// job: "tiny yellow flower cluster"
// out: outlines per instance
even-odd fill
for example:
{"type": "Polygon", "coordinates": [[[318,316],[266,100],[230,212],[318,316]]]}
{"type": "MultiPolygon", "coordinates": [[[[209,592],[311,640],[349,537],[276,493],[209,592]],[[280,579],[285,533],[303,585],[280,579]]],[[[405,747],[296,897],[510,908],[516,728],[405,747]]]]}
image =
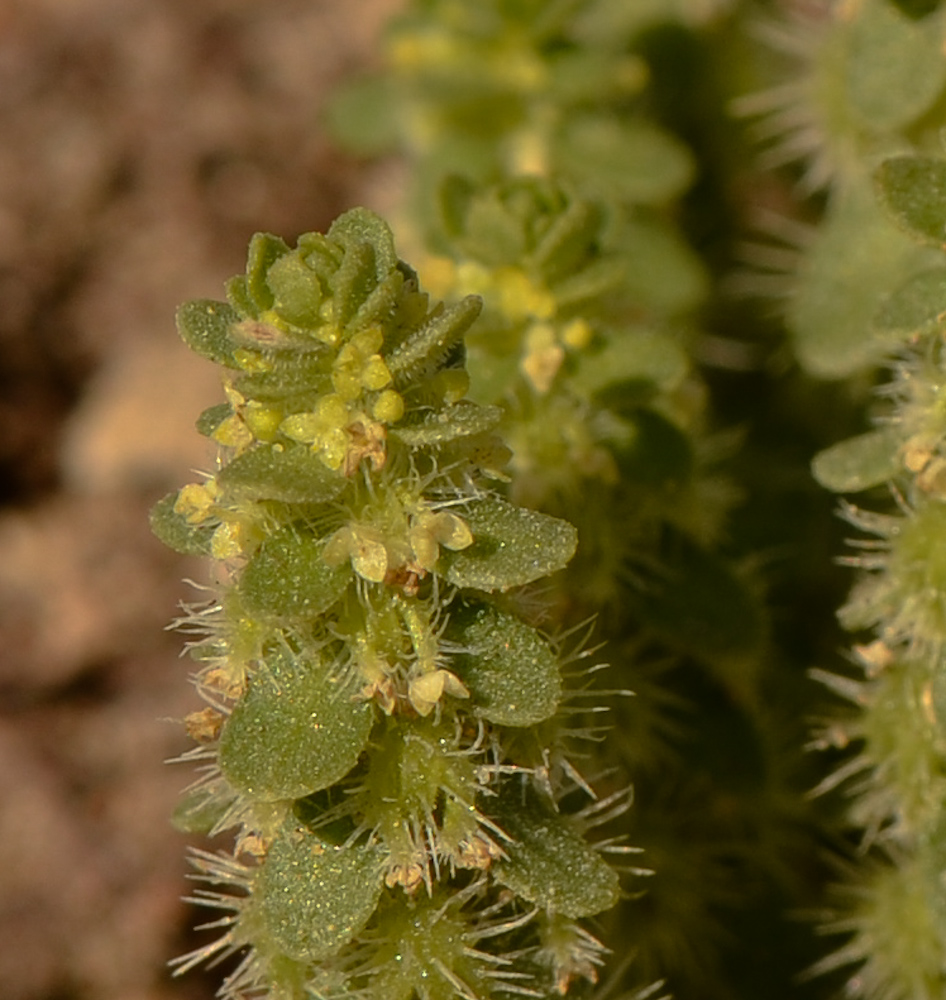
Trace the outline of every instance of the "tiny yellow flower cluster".
{"type": "Polygon", "coordinates": [[[291,414],[280,423],[279,430],[289,438],[308,444],[329,468],[351,475],[363,458],[368,457],[376,470],[383,467],[385,458],[384,442],[386,435],[385,425],[396,422],[404,414],[404,403],[400,394],[389,386],[393,378],[380,352],[383,336],[378,328],[358,332],[341,347],[333,364],[331,378],[335,392],[322,397],[313,411],[291,414]],[[365,399],[365,393],[378,393],[370,403],[365,399]]]}
{"type": "Polygon", "coordinates": [[[594,332],[587,320],[580,317],[564,321],[557,318],[558,305],[553,291],[519,267],[510,266],[490,268],[473,261],[466,261],[457,265],[447,259],[438,257],[430,259],[428,285],[432,282],[444,296],[476,294],[493,303],[506,320],[521,329],[521,349],[520,370],[535,392],[542,396],[549,392],[569,351],[581,351],[591,343],[594,332]]]}
{"type": "Polygon", "coordinates": [[[355,572],[366,581],[375,583],[398,582],[408,591],[421,579],[434,569],[439,558],[440,545],[457,552],[473,544],[473,535],[463,519],[448,511],[433,511],[424,506],[404,520],[407,530],[392,531],[390,524],[373,523],[369,520],[351,522],[336,531],[326,546],[323,557],[331,566],[339,566],[349,559],[355,572]]]}

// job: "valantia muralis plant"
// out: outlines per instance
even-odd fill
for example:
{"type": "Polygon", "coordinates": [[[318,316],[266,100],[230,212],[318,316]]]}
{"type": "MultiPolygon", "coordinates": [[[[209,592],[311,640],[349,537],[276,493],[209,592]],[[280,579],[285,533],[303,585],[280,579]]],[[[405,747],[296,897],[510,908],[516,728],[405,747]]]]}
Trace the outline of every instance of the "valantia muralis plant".
{"type": "Polygon", "coordinates": [[[196,832],[235,831],[233,854],[194,853],[198,902],[219,913],[217,940],[178,961],[179,971],[233,952],[244,956],[221,990],[224,997],[353,997],[392,1000],[564,995],[579,982],[594,982],[605,950],[581,921],[611,907],[619,898],[619,877],[601,853],[625,849],[587,843],[587,831],[627,805],[623,790],[599,801],[568,758],[570,741],[581,737],[577,656],[544,630],[518,589],[565,567],[576,548],[576,530],[567,522],[511,504],[496,492],[509,452],[495,431],[502,411],[466,400],[463,338],[481,310],[477,297],[432,306],[411,269],[398,258],[386,223],[360,208],[342,215],[326,234],[305,233],[294,248],[270,234],[253,237],[246,274],[229,282],[226,302],[191,301],[178,312],[179,330],[192,349],[222,366],[226,401],[203,412],[197,428],[221,446],[217,469],[156,504],[153,529],[172,548],[213,558],[214,600],[184,617],[204,708],[185,720],[197,747],[186,756],[204,768],[178,810],[179,825],[196,832]]]}

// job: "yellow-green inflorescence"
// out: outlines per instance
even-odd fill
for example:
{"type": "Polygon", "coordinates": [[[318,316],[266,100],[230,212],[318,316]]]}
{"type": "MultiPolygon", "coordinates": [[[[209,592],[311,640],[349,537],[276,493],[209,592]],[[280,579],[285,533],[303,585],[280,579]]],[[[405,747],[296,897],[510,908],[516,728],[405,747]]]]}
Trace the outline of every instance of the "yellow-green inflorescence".
{"type": "Polygon", "coordinates": [[[583,833],[626,798],[579,808],[591,788],[568,761],[568,655],[538,626],[535,598],[522,602],[518,590],[564,567],[576,548],[576,531],[565,521],[514,505],[490,487],[503,479],[510,452],[496,432],[502,411],[468,400],[463,340],[481,309],[478,297],[432,306],[411,269],[398,259],[388,226],[371,212],[356,209],[341,216],[326,234],[305,233],[293,248],[272,235],[253,237],[246,274],[229,282],[226,302],[192,301],[179,310],[178,328],[190,348],[222,365],[226,400],[200,416],[198,428],[221,446],[217,469],[158,503],[151,518],[157,535],[178,551],[211,555],[217,564],[215,601],[188,614],[197,689],[207,706],[185,720],[204,772],[177,810],[180,826],[198,832],[236,831],[232,855],[195,852],[196,901],[223,912],[218,939],[179,961],[181,971],[221,954],[244,954],[221,993],[286,998],[353,996],[381,1000],[563,995],[596,979],[605,951],[582,921],[613,906],[620,894],[618,876],[583,833]]]}

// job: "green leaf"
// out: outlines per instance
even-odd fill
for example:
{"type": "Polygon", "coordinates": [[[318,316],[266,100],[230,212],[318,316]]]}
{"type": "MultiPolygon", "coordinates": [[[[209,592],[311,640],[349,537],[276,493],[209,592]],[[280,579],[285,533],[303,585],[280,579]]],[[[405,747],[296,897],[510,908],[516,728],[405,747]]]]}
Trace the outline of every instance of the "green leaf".
{"type": "Polygon", "coordinates": [[[365,208],[358,207],[349,210],[338,217],[328,231],[327,237],[347,249],[360,245],[371,246],[375,283],[381,283],[399,264],[393,234],[389,225],[377,214],[365,208]]]}
{"type": "Polygon", "coordinates": [[[646,120],[621,118],[615,115],[586,115],[569,116],[554,145],[553,160],[555,172],[573,179],[577,187],[609,201],[616,199],[637,204],[657,204],[665,202],[683,192],[693,177],[692,158],[684,145],[665,131],[646,120]]]}
{"type": "Polygon", "coordinates": [[[944,36],[941,18],[914,22],[884,0],[866,0],[855,15],[849,28],[846,73],[848,95],[852,109],[870,130],[880,133],[898,130],[916,120],[933,105],[946,82],[946,60],[943,56],[944,36]]]}
{"type": "Polygon", "coordinates": [[[617,257],[597,258],[575,273],[558,282],[553,289],[556,305],[561,315],[574,315],[577,311],[586,313],[601,299],[618,291],[623,287],[627,268],[627,261],[617,257]]]}
{"type": "Polygon", "coordinates": [[[872,321],[884,297],[924,264],[930,252],[919,247],[894,225],[880,209],[868,187],[849,191],[831,205],[798,277],[798,286],[786,316],[802,366],[818,377],[844,378],[880,363],[898,341],[894,335],[884,336],[873,329],[872,321]]]}
{"type": "Polygon", "coordinates": [[[912,156],[899,156],[884,161],[877,170],[876,177],[884,204],[900,227],[910,234],[914,239],[941,247],[946,246],[946,159],[912,156]]]}
{"type": "Polygon", "coordinates": [[[915,275],[883,301],[874,319],[874,328],[905,340],[913,336],[930,332],[941,326],[946,318],[946,267],[924,271],[915,275]]]}
{"type": "Polygon", "coordinates": [[[812,472],[816,480],[825,488],[835,492],[855,492],[871,488],[894,478],[901,470],[898,452],[901,438],[896,427],[885,427],[840,442],[820,452],[813,460],[812,472]]]}
{"type": "Polygon", "coordinates": [[[220,484],[237,490],[241,495],[254,500],[268,499],[292,503],[324,503],[336,499],[350,483],[343,475],[330,469],[306,445],[260,445],[233,458],[220,472],[217,477],[220,484]]]}
{"type": "Polygon", "coordinates": [[[236,794],[226,784],[219,776],[214,783],[186,790],[173,812],[171,822],[175,829],[183,833],[210,835],[236,798],[236,794]]]}
{"type": "Polygon", "coordinates": [[[251,239],[248,250],[245,284],[246,293],[256,309],[256,314],[272,308],[275,300],[267,279],[270,269],[280,257],[290,252],[290,248],[280,237],[265,233],[256,233],[251,239]]]}
{"type": "Polygon", "coordinates": [[[432,312],[425,323],[385,357],[388,369],[397,384],[402,387],[435,373],[440,363],[462,339],[481,312],[482,302],[478,296],[470,295],[454,304],[444,306],[432,312]]]}
{"type": "Polygon", "coordinates": [[[532,264],[539,269],[547,282],[554,282],[582,265],[600,234],[603,224],[603,212],[597,204],[576,199],[571,201],[546,230],[531,257],[532,264]]]}
{"type": "Polygon", "coordinates": [[[272,370],[242,374],[234,380],[234,387],[246,397],[260,401],[274,401],[291,400],[293,405],[304,408],[304,401],[314,403],[320,394],[330,390],[330,377],[326,371],[326,362],[320,351],[309,354],[284,354],[272,358],[273,366],[272,370]]]}
{"type": "Polygon", "coordinates": [[[211,437],[215,430],[228,418],[233,414],[233,409],[229,403],[219,403],[205,409],[198,418],[195,424],[196,428],[200,434],[206,437],[211,437]]]}
{"type": "Polygon", "coordinates": [[[489,605],[476,604],[452,613],[447,638],[464,650],[452,659],[452,668],[471,691],[476,714],[496,724],[519,727],[533,725],[551,717],[555,712],[563,692],[557,656],[540,633],[515,617],[489,605]]]}
{"type": "Polygon", "coordinates": [[[680,385],[688,372],[688,357],[668,332],[631,328],[606,332],[607,341],[598,351],[583,351],[576,358],[575,371],[569,380],[570,384],[592,396],[598,396],[611,386],[616,387],[615,397],[627,399],[630,406],[639,404],[641,394],[651,394],[656,390],[669,391],[680,385]]]}
{"type": "Polygon", "coordinates": [[[302,620],[315,618],[327,611],[343,594],[351,578],[351,570],[348,562],[336,568],[330,567],[322,557],[326,541],[300,529],[290,527],[281,530],[265,540],[247,564],[240,580],[240,590],[247,614],[283,620],[302,620]]]}
{"type": "Polygon", "coordinates": [[[616,457],[624,482],[661,487],[678,487],[688,480],[692,474],[694,462],[693,449],[689,437],[671,422],[657,412],[646,409],[636,409],[625,417],[625,423],[629,431],[629,439],[615,446],[616,457]]]}
{"type": "Polygon", "coordinates": [[[633,266],[626,268],[622,288],[623,294],[638,307],[664,315],[681,314],[696,307],[707,296],[708,280],[703,262],[681,235],[678,229],[663,218],[647,215],[639,212],[624,222],[616,238],[615,249],[633,262],[633,266]]]}
{"type": "Polygon", "coordinates": [[[372,705],[357,698],[358,682],[351,674],[338,673],[334,665],[284,648],[266,656],[251,675],[248,688],[227,718],[220,736],[218,763],[228,783],[255,800],[271,801],[301,798],[341,780],[355,765],[368,740],[373,720],[372,705]]]}
{"type": "Polygon", "coordinates": [[[338,846],[324,842],[301,826],[287,825],[274,842],[253,882],[253,907],[258,910],[266,930],[279,951],[297,960],[315,961],[331,957],[363,928],[375,910],[382,891],[383,877],[378,848],[364,845],[338,846]]]}
{"type": "Polygon", "coordinates": [[[502,411],[499,407],[478,405],[469,400],[462,400],[452,406],[448,406],[439,411],[423,411],[420,421],[407,425],[398,425],[390,431],[392,437],[397,437],[410,447],[417,448],[441,446],[457,439],[482,433],[495,427],[502,418],[502,411]]]}
{"type": "Polygon", "coordinates": [[[524,898],[550,911],[573,919],[597,914],[617,904],[620,892],[618,876],[568,823],[567,819],[547,807],[527,785],[509,782],[491,811],[491,816],[515,842],[504,847],[509,859],[497,862],[492,869],[497,880],[524,898]]]}
{"type": "Polygon", "coordinates": [[[472,501],[455,510],[467,523],[473,535],[473,545],[456,552],[442,551],[438,569],[452,585],[492,592],[526,584],[563,568],[574,554],[577,544],[577,530],[566,521],[513,505],[497,498],[490,497],[472,501]]]}
{"type": "Polygon", "coordinates": [[[233,356],[234,343],[230,331],[234,324],[240,322],[241,316],[227,303],[201,299],[187,302],[180,306],[176,315],[177,328],[181,337],[191,350],[203,357],[229,368],[239,368],[233,356]]]}
{"type": "Polygon", "coordinates": [[[323,325],[320,309],[323,297],[323,288],[318,275],[307,265],[298,252],[284,254],[272,263],[266,275],[266,282],[272,293],[274,310],[287,322],[303,329],[317,329],[323,325]]]}
{"type": "Polygon", "coordinates": [[[762,613],[758,601],[745,584],[719,556],[703,549],[684,535],[668,530],[659,557],[660,566],[655,570],[642,566],[634,570],[634,586],[626,593],[626,603],[650,628],[678,649],[688,652],[705,662],[715,664],[725,660],[740,660],[758,649],[764,631],[762,613]]]}
{"type": "Polygon", "coordinates": [[[216,519],[210,523],[190,524],[182,514],[174,510],[180,492],[174,492],[159,500],[151,509],[149,517],[151,529],[158,539],[171,549],[182,554],[204,556],[209,555],[211,538],[219,523],[216,519]]]}

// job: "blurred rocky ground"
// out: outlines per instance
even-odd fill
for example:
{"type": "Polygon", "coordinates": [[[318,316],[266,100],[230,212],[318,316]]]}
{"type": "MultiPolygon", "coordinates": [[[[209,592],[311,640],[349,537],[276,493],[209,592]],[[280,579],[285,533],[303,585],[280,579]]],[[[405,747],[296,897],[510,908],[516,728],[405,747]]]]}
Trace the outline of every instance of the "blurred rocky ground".
{"type": "Polygon", "coordinates": [[[181,578],[203,579],[205,568],[169,553],[148,533],[149,504],[212,460],[192,420],[221,394],[214,370],[181,347],[172,324],[175,306],[189,297],[220,297],[224,278],[242,270],[248,236],[261,228],[292,238],[304,230],[319,229],[384,182],[334,151],[319,122],[325,96],[338,80],[370,61],[379,28],[398,0],[0,0],[0,844],[0,979],[4,1000],[197,1000],[213,995],[219,973],[170,980],[164,963],[200,940],[188,928],[202,916],[185,903],[185,839],[173,831],[167,817],[191,773],[162,763],[187,746],[177,719],[196,706],[178,636],[163,630],[181,601],[200,597],[181,578]]]}

